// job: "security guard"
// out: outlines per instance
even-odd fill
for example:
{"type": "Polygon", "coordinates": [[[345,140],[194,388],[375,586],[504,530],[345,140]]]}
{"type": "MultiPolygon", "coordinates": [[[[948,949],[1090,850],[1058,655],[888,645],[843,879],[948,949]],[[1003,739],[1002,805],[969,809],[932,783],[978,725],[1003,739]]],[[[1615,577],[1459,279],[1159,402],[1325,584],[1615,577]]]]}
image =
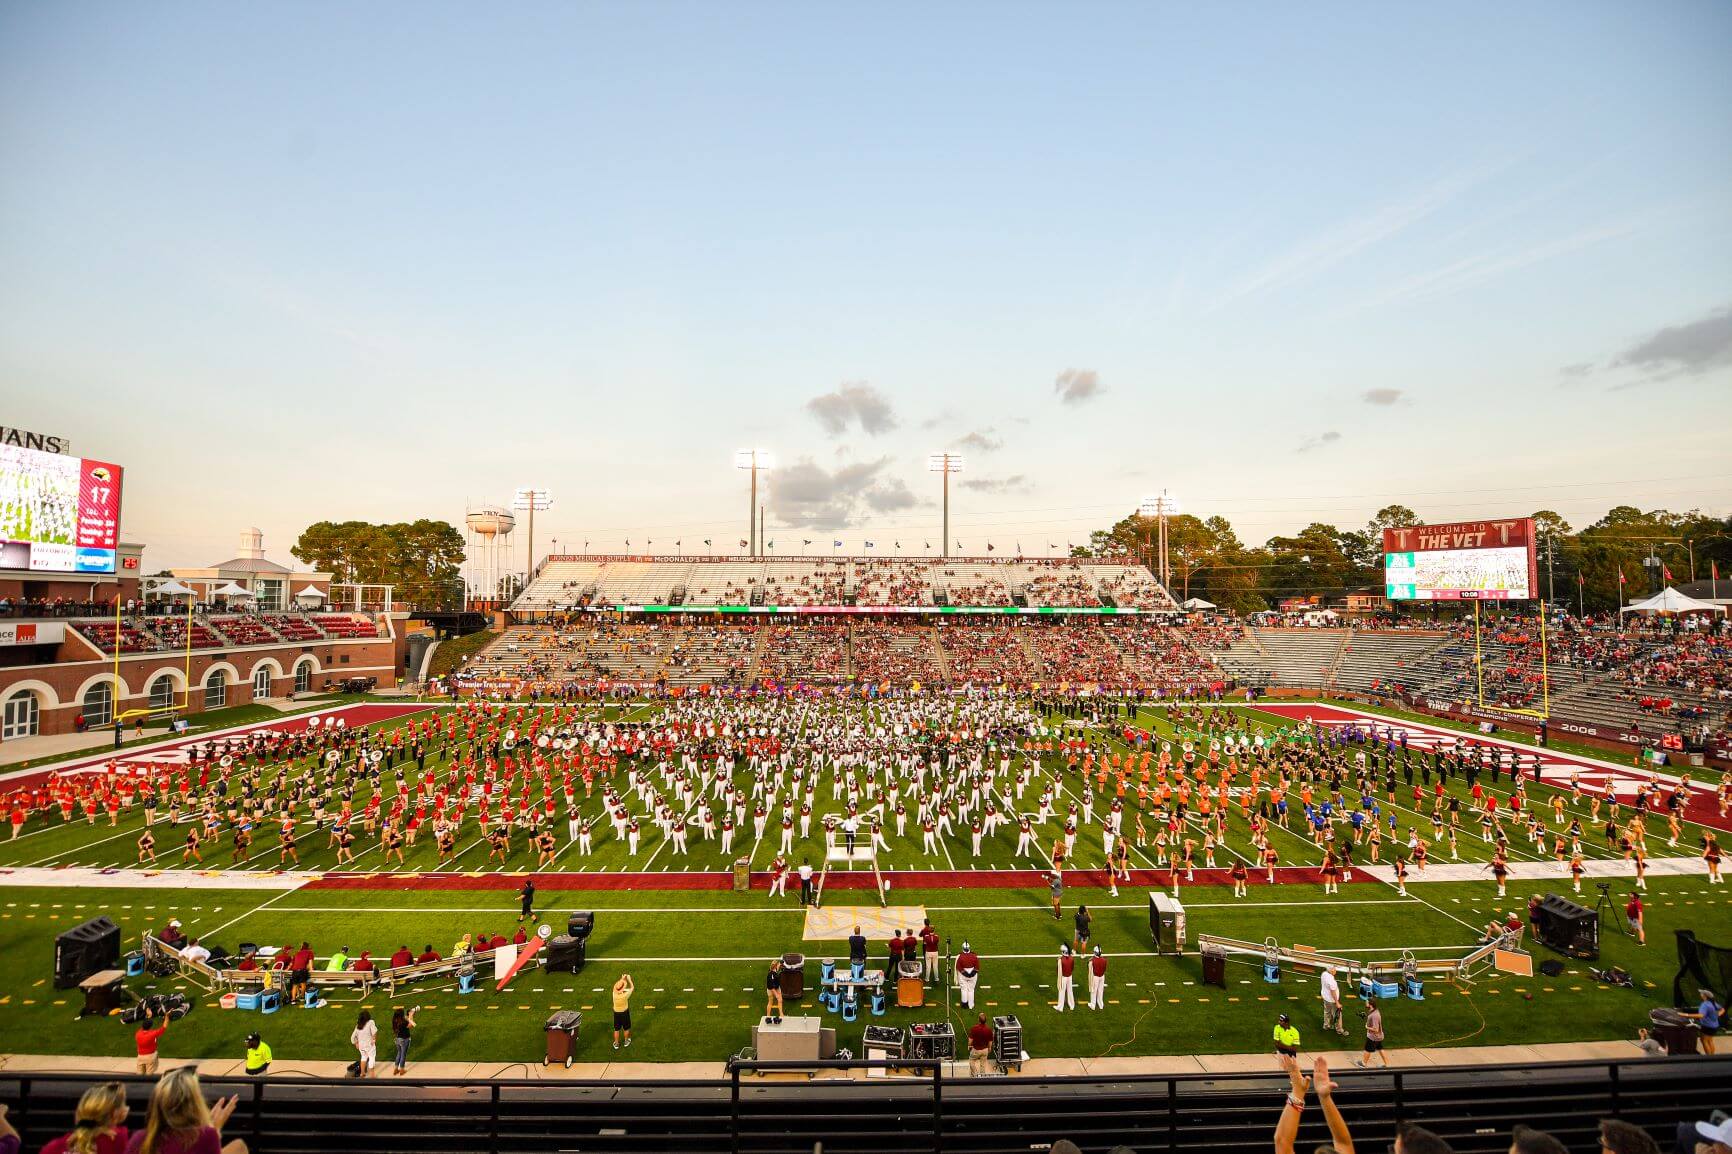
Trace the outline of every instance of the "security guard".
{"type": "Polygon", "coordinates": [[[1296,1060],[1300,1043],[1300,1034],[1297,1028],[1292,1025],[1288,1014],[1282,1012],[1273,1031],[1273,1038],[1277,1054],[1284,1058],[1296,1060]]]}
{"type": "Polygon", "coordinates": [[[253,1032],[246,1038],[246,1058],[245,1073],[250,1076],[262,1076],[266,1074],[273,1057],[272,1051],[268,1044],[264,1043],[257,1032],[253,1032]]]}

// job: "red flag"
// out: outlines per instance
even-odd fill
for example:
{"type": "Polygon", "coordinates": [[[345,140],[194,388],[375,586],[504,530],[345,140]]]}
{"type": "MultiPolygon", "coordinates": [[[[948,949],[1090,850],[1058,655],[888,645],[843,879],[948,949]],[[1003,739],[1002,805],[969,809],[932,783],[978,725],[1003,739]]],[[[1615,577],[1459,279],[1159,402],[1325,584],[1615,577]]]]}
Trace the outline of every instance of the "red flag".
{"type": "Polygon", "coordinates": [[[1673,578],[1668,566],[1663,563],[1662,566],[1663,576],[1663,580],[1667,582],[1672,582],[1673,578]]]}
{"type": "Polygon", "coordinates": [[[1717,582],[1718,578],[1717,561],[1711,561],[1711,569],[1712,579],[1717,582]]]}
{"type": "Polygon", "coordinates": [[[1618,583],[1622,586],[1627,582],[1620,565],[1618,572],[1618,583]]]}
{"type": "Polygon", "coordinates": [[[1585,585],[1585,575],[1578,572],[1578,585],[1585,585]]]}

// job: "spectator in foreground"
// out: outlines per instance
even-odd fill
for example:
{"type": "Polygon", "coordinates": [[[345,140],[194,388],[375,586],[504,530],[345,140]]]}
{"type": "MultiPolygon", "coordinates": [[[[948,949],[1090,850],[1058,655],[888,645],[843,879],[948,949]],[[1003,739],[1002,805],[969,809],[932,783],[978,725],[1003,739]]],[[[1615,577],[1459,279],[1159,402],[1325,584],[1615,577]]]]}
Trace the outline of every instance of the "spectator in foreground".
{"type": "Polygon", "coordinates": [[[234,1112],[237,1102],[235,1097],[220,1099],[213,1107],[207,1106],[195,1068],[182,1067],[165,1074],[154,1087],[143,1129],[131,1133],[126,1154],[247,1154],[246,1142],[236,1139],[223,1143],[221,1130],[234,1112]]]}
{"type": "Polygon", "coordinates": [[[19,1154],[21,1147],[21,1139],[18,1132],[7,1119],[9,1107],[4,1104],[0,1104],[0,1154],[19,1154]]]}
{"type": "Polygon", "coordinates": [[[1509,1154],[1568,1154],[1568,1150],[1558,1139],[1542,1131],[1519,1124],[1513,1130],[1509,1154]]]}
{"type": "Polygon", "coordinates": [[[1599,1125],[1599,1140],[1602,1154],[1661,1154],[1657,1142],[1642,1129],[1628,1122],[1616,1119],[1603,1119],[1599,1125]]]}
{"type": "Polygon", "coordinates": [[[83,1093],[76,1108],[74,1129],[69,1133],[53,1140],[43,1147],[42,1154],[124,1154],[131,1135],[124,1123],[129,1113],[124,1087],[118,1082],[107,1082],[92,1087],[83,1093]]]}
{"type": "MultiPolygon", "coordinates": [[[[1340,1154],[1354,1154],[1354,1144],[1344,1120],[1332,1098],[1336,1085],[1330,1078],[1326,1060],[1320,1055],[1314,1063],[1312,1079],[1308,1079],[1302,1074],[1297,1059],[1283,1057],[1282,1061],[1290,1079],[1290,1088],[1274,1137],[1274,1148],[1277,1154],[1294,1154],[1299,1123],[1310,1091],[1315,1089],[1331,1134],[1330,1149],[1340,1154]]],[[[1401,1151],[1399,1136],[1395,1149],[1401,1154],[1417,1154],[1412,1151],[1401,1151]]]]}
{"type": "Polygon", "coordinates": [[[1678,1141],[1680,1151],[1693,1149],[1685,1143],[1694,1140],[1694,1154],[1732,1154],[1732,1118],[1726,1118],[1716,1113],[1716,1121],[1694,1123],[1693,1129],[1690,1123],[1680,1123],[1678,1141]]]}

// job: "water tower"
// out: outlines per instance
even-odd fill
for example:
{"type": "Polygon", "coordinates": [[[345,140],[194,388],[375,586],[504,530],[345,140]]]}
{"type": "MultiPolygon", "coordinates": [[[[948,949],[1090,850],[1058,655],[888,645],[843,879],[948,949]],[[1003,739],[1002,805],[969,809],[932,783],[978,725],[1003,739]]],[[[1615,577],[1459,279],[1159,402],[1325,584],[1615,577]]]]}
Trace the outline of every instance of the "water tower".
{"type": "Polygon", "coordinates": [[[512,512],[498,505],[483,505],[468,510],[465,517],[467,565],[466,583],[469,602],[496,602],[502,600],[501,583],[510,572],[513,553],[512,539],[516,521],[512,512]]]}

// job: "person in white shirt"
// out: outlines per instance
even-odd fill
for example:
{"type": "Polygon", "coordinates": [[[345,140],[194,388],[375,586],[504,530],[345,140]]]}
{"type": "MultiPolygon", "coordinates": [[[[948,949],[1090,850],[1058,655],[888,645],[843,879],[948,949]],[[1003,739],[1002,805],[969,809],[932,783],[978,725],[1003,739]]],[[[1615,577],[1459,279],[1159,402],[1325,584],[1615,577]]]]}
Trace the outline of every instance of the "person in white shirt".
{"type": "Polygon", "coordinates": [[[355,1076],[364,1078],[371,1077],[376,1061],[376,1043],[378,1028],[369,1011],[364,1009],[359,1012],[355,1029],[351,1033],[351,1044],[356,1048],[358,1055],[355,1076]]]}
{"type": "Polygon", "coordinates": [[[1328,1030],[1333,1029],[1344,1037],[1348,1032],[1343,1019],[1340,990],[1335,966],[1328,966],[1322,972],[1320,981],[1321,995],[1323,1003],[1323,1029],[1328,1030]]]}
{"type": "Polygon", "coordinates": [[[211,957],[210,951],[199,943],[198,939],[194,938],[180,951],[180,957],[187,961],[197,963],[204,963],[211,957]]]}

